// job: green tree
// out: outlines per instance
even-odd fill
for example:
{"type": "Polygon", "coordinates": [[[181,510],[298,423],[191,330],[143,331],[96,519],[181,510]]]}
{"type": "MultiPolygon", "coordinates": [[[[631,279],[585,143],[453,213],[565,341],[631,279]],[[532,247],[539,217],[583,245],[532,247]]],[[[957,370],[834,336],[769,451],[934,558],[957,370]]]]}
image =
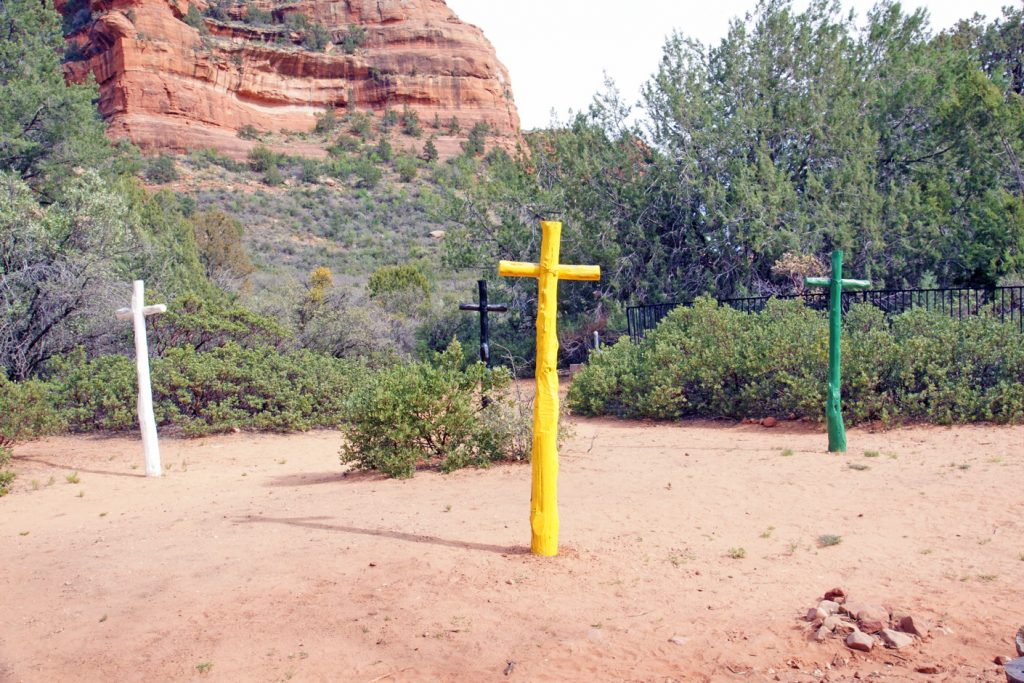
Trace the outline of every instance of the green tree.
{"type": "Polygon", "coordinates": [[[110,191],[95,172],[88,171],[67,181],[61,201],[43,207],[25,182],[10,172],[0,172],[0,363],[12,379],[25,379],[38,372],[49,359],[84,343],[94,343],[109,335],[111,310],[124,303],[117,297],[128,290],[115,285],[131,279],[125,266],[130,254],[138,248],[130,223],[125,218],[131,212],[123,197],[110,191]]]}
{"type": "Polygon", "coordinates": [[[60,63],[64,47],[60,18],[49,0],[1,0],[0,5],[0,169],[14,172],[36,189],[53,199],[57,186],[70,175],[73,168],[96,166],[110,156],[110,147],[105,137],[103,124],[93,103],[99,96],[91,76],[84,85],[66,84],[60,63]]]}
{"type": "Polygon", "coordinates": [[[199,256],[204,266],[207,278],[221,288],[229,291],[241,289],[248,277],[255,269],[242,241],[243,229],[241,222],[223,211],[216,209],[197,213],[192,219],[199,256]]]}

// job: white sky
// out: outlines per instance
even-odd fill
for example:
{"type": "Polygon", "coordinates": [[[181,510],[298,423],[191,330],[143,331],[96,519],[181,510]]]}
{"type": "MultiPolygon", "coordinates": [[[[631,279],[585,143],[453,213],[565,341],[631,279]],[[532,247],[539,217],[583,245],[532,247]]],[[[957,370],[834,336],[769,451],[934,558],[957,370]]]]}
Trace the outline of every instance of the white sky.
{"type": "MultiPolygon", "coordinates": [[[[588,107],[594,94],[602,90],[605,71],[614,79],[627,103],[638,99],[640,86],[656,71],[665,39],[674,28],[705,43],[717,43],[726,33],[729,20],[753,10],[757,0],[637,0],[612,2],[608,0],[446,0],[449,7],[463,20],[479,26],[495,47],[499,58],[509,68],[515,100],[525,129],[544,127],[550,122],[553,108],[559,119],[565,119],[569,110],[580,111],[588,107]]],[[[921,6],[929,11],[933,31],[944,29],[977,12],[991,19],[1001,15],[1001,7],[1022,0],[905,0],[902,4],[907,13],[921,6]]],[[[862,19],[876,0],[843,0],[844,7],[853,8],[862,19]]],[[[795,0],[795,7],[803,10],[808,0],[795,0]]]]}

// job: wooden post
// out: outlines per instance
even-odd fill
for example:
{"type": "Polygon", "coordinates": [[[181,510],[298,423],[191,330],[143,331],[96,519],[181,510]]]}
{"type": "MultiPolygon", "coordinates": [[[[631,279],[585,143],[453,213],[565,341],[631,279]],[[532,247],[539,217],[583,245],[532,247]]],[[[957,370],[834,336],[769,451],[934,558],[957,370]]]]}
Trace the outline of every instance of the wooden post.
{"type": "Polygon", "coordinates": [[[805,278],[805,285],[830,288],[829,309],[830,313],[828,393],[826,403],[826,415],[829,440],[828,452],[845,452],[847,448],[846,435],[841,409],[841,340],[842,294],[844,290],[856,291],[870,288],[870,282],[865,280],[846,280],[842,279],[843,253],[840,249],[832,252],[832,272],[830,278],[805,278]]]}
{"type": "Polygon", "coordinates": [[[478,311],[480,319],[480,360],[490,369],[491,361],[489,349],[489,312],[505,312],[509,309],[503,304],[488,304],[487,281],[482,279],[478,281],[479,304],[459,304],[460,310],[471,311],[478,311]]]}
{"type": "Polygon", "coordinates": [[[166,312],[166,306],[162,304],[145,306],[144,285],[143,281],[139,280],[133,282],[133,292],[130,308],[118,309],[115,314],[118,319],[125,320],[129,319],[133,320],[139,392],[137,408],[144,449],[146,476],[161,477],[161,466],[156,426],[153,408],[148,349],[146,334],[145,317],[166,312]]]}
{"type": "Polygon", "coordinates": [[[499,274],[508,277],[533,277],[539,280],[536,341],[536,393],[534,405],[533,440],[532,444],[531,549],[534,554],[546,556],[557,556],[559,523],[557,503],[558,452],[557,445],[559,406],[557,364],[558,345],[557,328],[557,289],[559,280],[600,280],[600,270],[598,266],[563,265],[559,263],[561,222],[541,222],[542,235],[540,264],[503,261],[499,263],[499,274]]]}

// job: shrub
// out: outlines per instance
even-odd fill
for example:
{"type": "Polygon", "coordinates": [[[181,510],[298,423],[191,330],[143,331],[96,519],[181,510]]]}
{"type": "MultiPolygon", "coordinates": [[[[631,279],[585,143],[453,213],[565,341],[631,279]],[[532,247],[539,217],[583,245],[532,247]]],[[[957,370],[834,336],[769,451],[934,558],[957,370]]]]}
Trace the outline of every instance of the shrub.
{"type": "Polygon", "coordinates": [[[307,28],[303,37],[303,47],[312,51],[323,51],[332,42],[329,30],[323,25],[319,23],[311,23],[309,27],[307,28]]]}
{"type": "Polygon", "coordinates": [[[195,4],[190,4],[186,14],[184,18],[184,22],[191,27],[197,30],[202,34],[209,33],[203,18],[203,15],[195,4]]]}
{"type": "Polygon", "coordinates": [[[340,452],[341,462],[365,469],[377,470],[391,477],[411,477],[419,465],[436,466],[446,473],[467,466],[483,467],[493,462],[526,458],[530,437],[527,425],[504,392],[512,379],[505,369],[489,371],[481,364],[464,365],[462,347],[454,340],[448,349],[430,361],[395,366],[368,376],[363,384],[355,389],[345,405],[345,441],[340,452]],[[493,398],[486,408],[481,407],[480,390],[493,398]]]}
{"type": "Polygon", "coordinates": [[[382,135],[379,140],[377,145],[374,150],[378,160],[384,162],[390,162],[394,156],[392,145],[386,136],[382,135]]]}
{"type": "Polygon", "coordinates": [[[14,441],[34,438],[63,431],[67,424],[56,407],[56,397],[50,384],[37,380],[30,380],[22,382],[12,382],[8,380],[5,373],[0,372],[0,440],[9,440],[14,441]]]}
{"type": "Polygon", "coordinates": [[[383,175],[381,169],[376,166],[371,159],[360,158],[355,164],[353,170],[358,179],[357,185],[362,188],[371,189],[375,187],[380,181],[383,175]]]}
{"type": "Polygon", "coordinates": [[[440,157],[433,137],[430,137],[427,141],[424,147],[422,157],[426,162],[434,162],[440,157]]]}
{"type": "Polygon", "coordinates": [[[265,172],[272,168],[276,168],[281,161],[281,155],[274,152],[264,145],[258,145],[249,151],[248,157],[251,169],[256,172],[265,172]]]}
{"type": "MultiPolygon", "coordinates": [[[[568,400],[576,412],[650,418],[786,416],[821,419],[827,387],[827,318],[795,301],[771,301],[762,314],[744,314],[703,297],[691,307],[676,309],[638,346],[625,339],[593,357],[589,366],[573,381],[568,400]]],[[[843,408],[848,422],[922,420],[944,424],[975,421],[1016,422],[1024,419],[1024,350],[1018,329],[985,315],[956,320],[945,314],[916,309],[889,319],[871,305],[857,305],[845,316],[843,344],[843,408]]]]}
{"type": "Polygon", "coordinates": [[[338,127],[338,120],[334,107],[328,107],[323,113],[316,115],[316,122],[314,132],[325,135],[332,133],[338,127]]]}
{"type": "Polygon", "coordinates": [[[260,140],[260,132],[256,127],[251,124],[245,124],[239,128],[237,135],[240,139],[247,140],[260,140]]]}
{"type": "Polygon", "coordinates": [[[463,152],[468,156],[479,156],[483,154],[486,148],[486,139],[490,129],[486,122],[481,121],[474,124],[468,136],[467,140],[462,143],[463,152]]]}
{"type": "Polygon", "coordinates": [[[263,178],[264,185],[272,186],[278,186],[284,183],[284,178],[277,166],[276,165],[268,168],[265,172],[263,178]]]}
{"type": "Polygon", "coordinates": [[[345,54],[354,54],[357,50],[365,44],[367,37],[367,32],[364,26],[349,24],[347,32],[343,37],[340,44],[342,49],[345,54]]]}
{"type": "Polygon", "coordinates": [[[395,168],[399,175],[401,182],[409,183],[415,178],[417,170],[416,162],[412,157],[402,156],[395,159],[395,168]]]}
{"type": "Polygon", "coordinates": [[[406,135],[417,138],[421,136],[423,131],[419,121],[419,115],[407,106],[405,106],[401,115],[402,132],[406,135]]]}
{"type": "Polygon", "coordinates": [[[354,111],[349,116],[349,131],[364,140],[368,138],[372,131],[372,116],[364,112],[354,111]]]}
{"type": "Polygon", "coordinates": [[[167,154],[160,154],[159,156],[151,158],[146,162],[144,173],[146,180],[153,183],[162,184],[175,181],[179,178],[174,158],[167,154]]]}
{"type": "MultiPolygon", "coordinates": [[[[190,347],[173,348],[151,362],[154,412],[159,425],[179,427],[186,435],[199,435],[241,429],[251,429],[283,432],[337,426],[343,417],[342,404],[362,371],[359,362],[335,359],[310,352],[282,353],[268,347],[246,348],[230,343],[207,352],[199,352],[190,347]]],[[[56,368],[55,383],[58,405],[63,407],[72,431],[123,430],[137,426],[135,361],[123,356],[103,356],[87,361],[80,356],[70,358],[56,368]]]]}
{"type": "Polygon", "coordinates": [[[12,451],[10,445],[6,444],[0,444],[0,498],[8,493],[10,485],[16,477],[14,472],[5,469],[9,463],[12,456],[12,451]]]}

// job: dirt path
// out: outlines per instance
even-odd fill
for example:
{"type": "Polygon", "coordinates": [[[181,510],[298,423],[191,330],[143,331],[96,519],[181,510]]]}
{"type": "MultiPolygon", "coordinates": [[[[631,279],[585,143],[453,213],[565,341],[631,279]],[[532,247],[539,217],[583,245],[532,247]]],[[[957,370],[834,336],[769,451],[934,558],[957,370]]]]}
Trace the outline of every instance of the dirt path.
{"type": "Polygon", "coordinates": [[[1024,619],[1024,427],[918,428],[881,433],[850,430],[851,453],[841,457],[823,454],[824,435],[802,426],[659,425],[583,419],[563,453],[561,485],[562,556],[546,561],[527,554],[529,469],[523,465],[391,481],[365,474],[341,475],[336,453],[341,437],[328,431],[287,437],[245,435],[162,442],[167,475],[160,480],[142,478],[140,446],[129,438],[52,438],[17,448],[15,493],[0,500],[1,681],[687,681],[1004,680],[992,657],[1013,654],[1012,637],[1024,619]],[[800,618],[824,591],[838,584],[858,597],[925,616],[942,629],[910,650],[854,655],[838,642],[812,643],[800,618]],[[934,678],[913,672],[921,664],[938,664],[945,673],[934,678]],[[822,534],[842,536],[835,547],[817,547],[822,534]]]}

